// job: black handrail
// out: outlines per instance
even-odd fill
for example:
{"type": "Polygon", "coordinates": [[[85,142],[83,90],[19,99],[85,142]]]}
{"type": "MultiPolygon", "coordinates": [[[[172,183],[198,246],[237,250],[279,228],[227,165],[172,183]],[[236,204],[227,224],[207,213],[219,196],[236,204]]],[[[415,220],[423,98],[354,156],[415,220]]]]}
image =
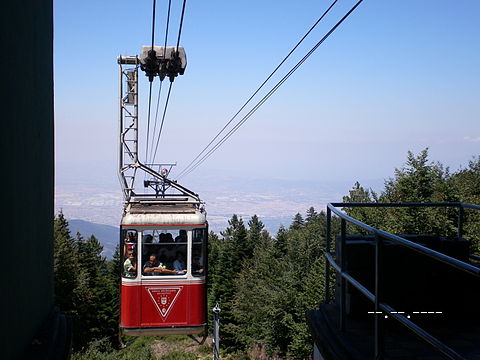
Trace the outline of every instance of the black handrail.
{"type": "Polygon", "coordinates": [[[455,207],[459,209],[459,217],[457,227],[459,238],[462,234],[463,216],[463,208],[480,210],[480,206],[458,202],[438,203],[430,203],[412,202],[410,203],[328,203],[327,209],[326,250],[325,254],[326,260],[325,274],[326,278],[326,286],[325,303],[330,302],[330,265],[340,276],[340,330],[345,331],[345,301],[346,281],[356,288],[362,294],[375,304],[375,359],[383,359],[384,348],[383,316],[382,311],[388,314],[449,358],[454,359],[464,359],[462,356],[394,309],[388,305],[382,302],[382,270],[383,240],[387,239],[393,242],[468,273],[480,278],[480,269],[469,264],[395,235],[368,225],[352,217],[337,209],[337,207],[347,208],[358,207],[380,207],[384,208],[393,207],[455,207]],[[375,236],[375,295],[344,270],[345,266],[346,250],[346,221],[367,231],[375,236]],[[335,260],[330,252],[331,234],[331,220],[332,212],[341,219],[340,266],[335,260]]]}
{"type": "MultiPolygon", "coordinates": [[[[328,207],[339,217],[363,229],[381,237],[390,240],[395,243],[399,244],[423,254],[443,262],[464,271],[480,277],[480,269],[476,267],[426,247],[405,239],[400,236],[392,234],[382,230],[377,229],[355,219],[335,208],[333,204],[328,204],[328,207]]],[[[334,203],[344,207],[351,207],[345,204],[359,204],[357,203],[334,203]]],[[[409,203],[414,206],[419,207],[421,203],[409,203]]],[[[448,203],[457,205],[459,203],[448,203]]],[[[383,203],[388,205],[393,203],[383,203]]],[[[425,206],[430,206],[427,202],[425,206]]],[[[382,206],[385,207],[394,207],[392,206],[382,206]]]]}

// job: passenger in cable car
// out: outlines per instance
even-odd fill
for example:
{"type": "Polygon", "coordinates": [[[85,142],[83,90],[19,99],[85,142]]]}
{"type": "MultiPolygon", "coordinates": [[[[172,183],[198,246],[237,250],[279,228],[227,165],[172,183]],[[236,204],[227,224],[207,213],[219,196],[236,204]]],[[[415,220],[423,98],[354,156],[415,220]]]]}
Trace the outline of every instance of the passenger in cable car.
{"type": "Polygon", "coordinates": [[[199,256],[195,256],[193,257],[192,266],[192,274],[198,274],[196,275],[203,274],[204,269],[200,262],[200,258],[199,256]]]}
{"type": "Polygon", "coordinates": [[[175,270],[172,270],[166,269],[166,267],[156,259],[156,255],[153,253],[149,255],[149,260],[145,263],[143,267],[143,271],[144,275],[175,275],[179,273],[175,270]]]}
{"type": "Polygon", "coordinates": [[[186,242],[187,240],[187,234],[186,230],[182,229],[180,230],[179,231],[179,235],[175,238],[175,242],[186,242]]]}
{"type": "Polygon", "coordinates": [[[193,251],[193,258],[198,257],[200,265],[201,264],[203,264],[203,258],[201,246],[199,247],[198,248],[195,244],[194,246],[193,251]]]}
{"type": "Polygon", "coordinates": [[[159,236],[159,241],[160,243],[168,241],[166,239],[166,234],[164,233],[160,233],[159,236]]]}
{"type": "Polygon", "coordinates": [[[135,257],[133,251],[129,251],[128,253],[128,257],[125,261],[124,263],[125,277],[132,278],[136,277],[136,264],[135,257]]]}
{"type": "Polygon", "coordinates": [[[176,271],[181,272],[186,271],[185,261],[183,260],[184,258],[182,252],[178,251],[176,253],[176,258],[174,262],[173,261],[173,266],[176,271]]]}
{"type": "Polygon", "coordinates": [[[136,250],[138,237],[136,233],[129,231],[125,239],[124,252],[124,256],[127,257],[128,257],[128,252],[136,250]]]}
{"type": "Polygon", "coordinates": [[[137,241],[137,234],[133,232],[128,231],[130,232],[127,233],[127,237],[126,241],[129,242],[136,243],[137,241]]]}
{"type": "Polygon", "coordinates": [[[168,259],[167,255],[166,250],[165,248],[161,248],[159,252],[158,259],[160,262],[164,264],[167,263],[168,259]]]}
{"type": "Polygon", "coordinates": [[[165,237],[165,241],[168,242],[174,242],[174,239],[171,233],[166,233],[165,237]]]}

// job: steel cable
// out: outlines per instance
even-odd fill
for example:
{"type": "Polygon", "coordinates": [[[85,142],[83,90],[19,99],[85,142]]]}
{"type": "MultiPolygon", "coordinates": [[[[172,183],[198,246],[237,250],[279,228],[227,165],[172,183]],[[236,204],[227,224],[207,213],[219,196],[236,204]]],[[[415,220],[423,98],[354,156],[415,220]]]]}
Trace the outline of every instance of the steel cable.
{"type": "MultiPolygon", "coordinates": [[[[146,146],[145,161],[148,161],[148,156],[150,125],[151,104],[152,88],[152,82],[150,82],[149,91],[148,111],[147,124],[147,137],[146,146]]],[[[153,0],[152,19],[152,24],[151,45],[151,50],[155,49],[154,48],[155,28],[155,20],[156,4],[156,0],[153,0]]]]}
{"type": "MultiPolygon", "coordinates": [[[[155,117],[154,124],[154,128],[152,138],[152,149],[153,147],[155,142],[155,138],[157,123],[159,106],[160,102],[161,92],[163,82],[164,81],[160,80],[159,90],[157,100],[155,117]]],[[[165,60],[166,52],[167,41],[168,39],[169,27],[171,8],[171,0],[169,0],[168,5],[165,33],[164,42],[164,46],[163,57],[165,60]]],[[[154,163],[154,157],[151,157],[151,159],[150,163],[154,163]]]]}
{"type": "Polygon", "coordinates": [[[254,114],[268,99],[308,58],[338,27],[360,4],[364,0],[360,0],[325,34],[325,35],[291,70],[255,105],[233,128],[206,153],[202,158],[189,167],[185,168],[178,176],[177,179],[185,176],[189,174],[199,166],[231,136],[238,130],[238,128],[246,122],[250,116],[254,114]]]}
{"type": "Polygon", "coordinates": [[[285,57],[276,67],[272,72],[263,82],[249,98],[223,127],[217,134],[204,148],[186,167],[178,176],[181,176],[183,172],[185,172],[210,146],[221,134],[232,122],[257,94],[271,78],[285,62],[290,56],[313,30],[318,24],[328,13],[337,2],[339,0],[335,0],[311,27],[307,32],[297,43],[292,49],[285,57]]]}
{"type": "Polygon", "coordinates": [[[167,109],[173,83],[174,82],[170,82],[169,89],[167,95],[166,101],[163,113],[161,124],[159,132],[157,139],[156,145],[153,157],[152,158],[152,164],[155,160],[155,157],[157,152],[160,139],[163,127],[167,109]]]}
{"type": "MultiPolygon", "coordinates": [[[[157,138],[155,149],[152,159],[152,164],[155,160],[161,135],[169,102],[173,81],[171,81],[169,87],[169,88],[166,99],[164,110],[163,112],[161,124],[157,138]]],[[[184,16],[185,12],[186,4],[186,0],[183,1],[183,2],[181,15],[178,34],[176,46],[176,52],[178,52],[178,49],[180,41],[183,25],[184,16]]],[[[164,56],[165,56],[167,36],[165,37],[165,41],[164,56]]],[[[169,12],[170,10],[170,0],[169,2],[169,12]]]]}

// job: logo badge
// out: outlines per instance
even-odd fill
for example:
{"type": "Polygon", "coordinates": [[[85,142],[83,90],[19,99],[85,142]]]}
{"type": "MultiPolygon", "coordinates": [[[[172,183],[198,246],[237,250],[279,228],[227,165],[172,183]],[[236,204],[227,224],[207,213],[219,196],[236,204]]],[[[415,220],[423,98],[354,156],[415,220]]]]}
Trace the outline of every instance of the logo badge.
{"type": "Polygon", "coordinates": [[[148,287],[146,289],[150,296],[155,306],[159,312],[164,322],[176,300],[182,291],[183,287],[148,287]]]}

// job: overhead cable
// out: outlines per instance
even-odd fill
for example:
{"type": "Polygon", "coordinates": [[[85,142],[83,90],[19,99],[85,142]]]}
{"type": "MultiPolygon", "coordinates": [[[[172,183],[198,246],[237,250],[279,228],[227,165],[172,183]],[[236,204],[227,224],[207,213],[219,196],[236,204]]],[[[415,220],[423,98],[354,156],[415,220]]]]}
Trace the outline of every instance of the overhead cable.
{"type": "MultiPolygon", "coordinates": [[[[148,109],[147,128],[147,137],[146,148],[145,161],[149,160],[148,159],[148,150],[150,127],[151,102],[152,90],[152,83],[150,80],[149,93],[148,109]]],[[[154,47],[155,29],[155,18],[156,4],[156,0],[153,0],[152,19],[151,43],[151,50],[153,51],[154,47]]]]}
{"type": "Polygon", "coordinates": [[[325,35],[285,76],[260,100],[238,123],[225,135],[204,155],[200,159],[194,163],[193,162],[179,174],[177,178],[183,177],[187,175],[197,168],[201,164],[228,139],[231,135],[237,131],[239,127],[245,123],[248,119],[252,115],[257,111],[259,107],[263,105],[268,99],[310,56],[343,22],[364,0],[360,0],[325,34],[325,35]]]}
{"type": "Polygon", "coordinates": [[[304,40],[328,13],[337,2],[339,0],[335,0],[311,27],[279,64],[276,67],[272,72],[255,91],[249,98],[231,118],[215,136],[204,148],[186,167],[179,176],[191,166],[210,146],[232,122],[249,103],[264,86],[277,71],[304,40]]]}
{"type": "MultiPolygon", "coordinates": [[[[157,124],[159,105],[160,103],[161,93],[163,81],[160,81],[158,94],[157,99],[155,115],[154,126],[152,137],[152,148],[153,148],[155,141],[155,137],[157,124]]],[[[150,164],[153,164],[153,156],[151,156],[150,164]]]]}
{"type": "MultiPolygon", "coordinates": [[[[162,86],[163,82],[164,81],[160,80],[159,88],[156,107],[155,117],[154,124],[154,128],[152,138],[152,148],[153,148],[155,140],[156,129],[157,125],[158,113],[160,101],[162,86]]],[[[171,0],[169,0],[168,5],[167,15],[166,22],[164,42],[164,47],[163,58],[165,58],[166,54],[166,49],[168,37],[169,27],[171,8],[171,0]]],[[[151,159],[150,163],[152,163],[153,165],[154,160],[152,156],[151,159]]]]}
{"type": "Polygon", "coordinates": [[[180,22],[178,35],[176,47],[176,51],[178,52],[178,48],[179,46],[180,40],[183,24],[184,15],[185,11],[186,4],[186,0],[184,0],[183,3],[181,17],[180,22]]]}
{"type": "Polygon", "coordinates": [[[173,82],[170,82],[165,105],[162,118],[161,124],[156,144],[154,153],[152,159],[152,164],[155,160],[155,157],[157,152],[160,139],[163,127],[167,109],[168,105],[173,82]]]}
{"type": "MultiPolygon", "coordinates": [[[[162,131],[169,102],[171,92],[173,83],[172,79],[169,86],[163,113],[161,124],[157,138],[155,149],[154,153],[152,157],[152,164],[155,160],[162,131]]],[[[184,17],[186,5],[186,0],[183,1],[181,16],[178,33],[176,47],[176,51],[178,54],[178,49],[180,41],[183,24],[184,17]]],[[[167,35],[166,33],[165,41],[165,45],[164,50],[166,47],[167,35]]],[[[169,1],[169,13],[170,15],[170,9],[171,1],[169,1]]],[[[165,56],[165,50],[164,51],[164,58],[165,56]]],[[[169,20],[169,16],[168,16],[167,20],[169,20]]]]}

